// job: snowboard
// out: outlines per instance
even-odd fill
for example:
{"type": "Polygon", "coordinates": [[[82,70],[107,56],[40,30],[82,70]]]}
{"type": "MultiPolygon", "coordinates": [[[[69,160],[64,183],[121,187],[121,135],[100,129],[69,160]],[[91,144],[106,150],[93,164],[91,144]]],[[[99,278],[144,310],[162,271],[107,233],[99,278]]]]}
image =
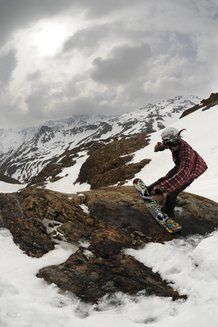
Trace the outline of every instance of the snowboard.
{"type": "Polygon", "coordinates": [[[133,185],[144,201],[148,209],[152,216],[160,226],[170,233],[175,233],[180,232],[182,228],[180,224],[179,224],[175,221],[167,216],[166,214],[162,213],[159,204],[155,201],[153,197],[147,194],[147,190],[146,186],[142,180],[138,178],[137,178],[133,180],[133,185]]]}

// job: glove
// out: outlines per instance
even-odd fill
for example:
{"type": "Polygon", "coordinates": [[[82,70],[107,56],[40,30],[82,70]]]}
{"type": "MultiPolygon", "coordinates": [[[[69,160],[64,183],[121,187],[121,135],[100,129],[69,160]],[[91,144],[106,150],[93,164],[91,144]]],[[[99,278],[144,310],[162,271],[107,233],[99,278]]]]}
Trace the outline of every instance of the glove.
{"type": "Polygon", "coordinates": [[[155,187],[153,190],[153,194],[156,195],[164,195],[162,194],[166,193],[166,189],[163,187],[155,187]]]}
{"type": "Polygon", "coordinates": [[[166,149],[166,147],[163,143],[159,142],[158,141],[154,148],[154,151],[157,152],[162,151],[166,149]]]}
{"type": "Polygon", "coordinates": [[[149,186],[147,186],[147,193],[150,194],[152,193],[153,186],[151,185],[149,186]]]}

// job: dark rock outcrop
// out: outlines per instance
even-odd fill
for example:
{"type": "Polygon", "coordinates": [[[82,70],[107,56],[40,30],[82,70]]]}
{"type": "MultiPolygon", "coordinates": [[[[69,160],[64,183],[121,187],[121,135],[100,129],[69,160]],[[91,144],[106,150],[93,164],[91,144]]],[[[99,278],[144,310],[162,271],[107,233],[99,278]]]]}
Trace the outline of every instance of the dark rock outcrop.
{"type": "Polygon", "coordinates": [[[31,256],[39,257],[54,248],[55,241],[55,237],[59,235],[64,235],[63,239],[67,241],[77,241],[81,238],[85,237],[89,237],[92,231],[93,220],[77,205],[68,199],[68,197],[54,192],[41,189],[31,188],[27,188],[15,194],[0,194],[0,227],[8,228],[11,232],[15,243],[19,245],[21,249],[31,256]],[[51,227],[51,233],[48,232],[46,226],[54,224],[54,231],[51,227]]]}
{"type": "Polygon", "coordinates": [[[210,97],[206,99],[203,99],[200,104],[195,105],[192,107],[188,109],[183,112],[180,118],[182,118],[196,111],[197,110],[202,109],[202,111],[210,109],[210,108],[215,106],[218,105],[218,93],[211,93],[210,97]]]}
{"type": "Polygon", "coordinates": [[[7,176],[1,173],[0,174],[0,181],[2,181],[6,183],[13,184],[21,184],[19,181],[13,178],[7,176]]]}
{"type": "Polygon", "coordinates": [[[146,267],[132,257],[127,255],[121,254],[106,259],[101,257],[92,256],[88,258],[82,251],[77,251],[64,263],[58,266],[54,266],[42,268],[36,276],[43,278],[49,282],[57,284],[62,290],[69,290],[69,285],[72,292],[85,301],[94,302],[106,294],[112,294],[119,291],[133,295],[140,291],[144,290],[146,295],[150,295],[155,294],[159,296],[164,296],[171,297],[175,300],[181,298],[185,298],[185,296],[181,296],[163,281],[158,274],[153,273],[151,269],[146,267]]]}
{"type": "Polygon", "coordinates": [[[129,137],[123,137],[122,139],[114,138],[113,141],[89,153],[89,157],[86,161],[82,166],[78,178],[78,182],[82,183],[86,182],[90,184],[92,189],[94,189],[105,186],[113,185],[117,183],[123,183],[127,180],[133,178],[137,172],[141,170],[144,166],[150,162],[150,159],[145,159],[138,163],[129,163],[133,157],[132,153],[144,147],[148,144],[148,140],[146,134],[142,133],[137,135],[129,137]]]}
{"type": "Polygon", "coordinates": [[[20,203],[18,195],[13,194],[0,194],[0,207],[1,211],[0,218],[0,227],[8,228],[12,234],[15,244],[19,244],[20,248],[27,254],[31,256],[39,257],[46,253],[54,248],[54,244],[51,239],[49,235],[46,233],[46,229],[39,217],[35,217],[25,212],[23,207],[20,203]]]}

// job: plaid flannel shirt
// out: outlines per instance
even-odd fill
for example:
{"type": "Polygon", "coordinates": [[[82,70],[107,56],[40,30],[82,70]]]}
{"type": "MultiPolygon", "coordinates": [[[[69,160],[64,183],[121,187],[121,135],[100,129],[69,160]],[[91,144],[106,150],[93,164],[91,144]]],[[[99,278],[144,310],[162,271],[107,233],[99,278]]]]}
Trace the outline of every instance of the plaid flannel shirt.
{"type": "Polygon", "coordinates": [[[180,148],[176,151],[172,151],[173,160],[175,163],[175,167],[169,171],[167,175],[156,182],[155,185],[156,186],[165,188],[167,192],[172,192],[178,189],[186,183],[191,182],[205,172],[207,168],[207,166],[205,162],[199,154],[195,151],[192,148],[188,143],[181,139],[180,144],[180,148]]]}

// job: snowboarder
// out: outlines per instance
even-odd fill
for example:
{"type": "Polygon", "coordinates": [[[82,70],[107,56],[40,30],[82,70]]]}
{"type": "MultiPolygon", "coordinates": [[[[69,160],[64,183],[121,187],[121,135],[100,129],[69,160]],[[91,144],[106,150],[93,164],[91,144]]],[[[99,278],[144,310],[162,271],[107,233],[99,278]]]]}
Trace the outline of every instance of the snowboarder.
{"type": "Polygon", "coordinates": [[[197,152],[193,150],[191,146],[181,138],[181,133],[184,129],[180,130],[180,131],[173,127],[169,127],[164,130],[161,135],[162,141],[163,142],[159,142],[155,145],[154,152],[162,151],[166,149],[170,149],[172,153],[172,157],[175,164],[175,167],[168,172],[167,175],[161,178],[154,183],[147,187],[147,190],[150,195],[160,195],[164,196],[165,200],[164,206],[162,208],[162,212],[167,214],[169,217],[174,218],[174,208],[176,204],[176,199],[179,193],[185,189],[197,178],[206,171],[207,167],[206,163],[202,158],[197,152]]]}

